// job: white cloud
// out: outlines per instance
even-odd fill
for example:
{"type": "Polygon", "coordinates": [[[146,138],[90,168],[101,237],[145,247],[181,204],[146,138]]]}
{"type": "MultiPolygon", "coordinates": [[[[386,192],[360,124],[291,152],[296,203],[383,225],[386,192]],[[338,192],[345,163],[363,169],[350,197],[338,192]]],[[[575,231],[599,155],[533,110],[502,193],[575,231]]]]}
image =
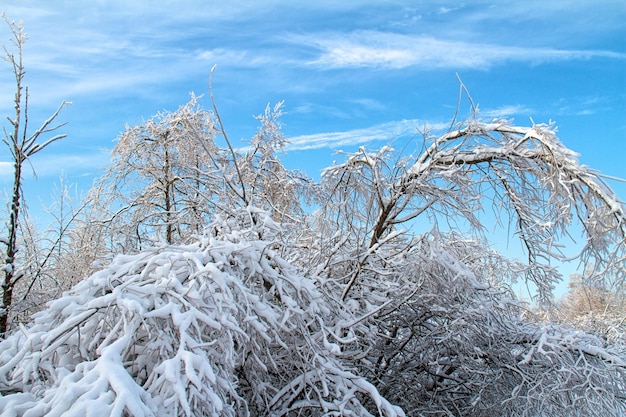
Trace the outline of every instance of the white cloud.
{"type": "Polygon", "coordinates": [[[437,11],[438,14],[445,14],[449,13],[458,9],[457,7],[447,7],[441,6],[443,7],[439,7],[437,11]]]}
{"type": "Polygon", "coordinates": [[[611,97],[598,96],[574,96],[566,98],[561,98],[551,105],[551,111],[555,114],[569,116],[587,116],[591,115],[611,112],[616,104],[611,97]]]}
{"type": "Polygon", "coordinates": [[[314,134],[296,136],[288,138],[290,143],[287,147],[287,150],[307,150],[325,148],[337,149],[341,147],[353,146],[357,146],[374,142],[380,142],[389,143],[395,140],[403,137],[419,135],[419,129],[426,125],[433,130],[445,129],[447,125],[443,123],[427,123],[423,121],[415,119],[407,119],[396,121],[388,122],[368,127],[346,131],[318,133],[314,134]]]}
{"type": "Polygon", "coordinates": [[[534,111],[533,109],[524,105],[518,104],[516,105],[506,105],[493,109],[489,109],[485,111],[481,110],[479,115],[488,118],[504,118],[517,115],[526,116],[531,116],[534,111]]]}
{"type": "Polygon", "coordinates": [[[399,69],[410,67],[421,67],[427,69],[447,68],[460,69],[466,68],[477,69],[487,69],[492,66],[512,61],[536,64],[547,62],[601,57],[619,59],[626,59],[626,54],[599,50],[573,50],[533,47],[520,47],[439,39],[434,37],[410,35],[375,31],[356,31],[348,34],[342,33],[334,33],[321,36],[300,37],[299,40],[318,49],[321,53],[317,59],[311,60],[309,64],[324,68],[361,68],[365,67],[399,69]]]}
{"type": "MultiPolygon", "coordinates": [[[[102,169],[110,159],[108,151],[103,151],[90,152],[78,154],[59,154],[43,153],[32,158],[32,165],[28,165],[24,170],[25,178],[30,178],[34,174],[39,178],[45,177],[58,178],[63,174],[74,175],[93,175],[100,174],[102,169]]],[[[0,173],[2,172],[0,164],[0,173]]]]}
{"type": "MultiPolygon", "coordinates": [[[[528,62],[533,64],[559,60],[584,59],[600,56],[624,59],[626,55],[607,51],[514,47],[492,43],[476,43],[438,38],[440,32],[459,39],[467,39],[457,28],[467,26],[458,21],[437,21],[438,31],[433,33],[433,26],[420,26],[423,30],[438,35],[429,36],[377,31],[357,31],[293,35],[293,29],[287,25],[276,32],[264,32],[264,26],[253,23],[271,18],[276,9],[288,7],[288,3],[280,0],[262,1],[253,5],[240,0],[218,7],[198,7],[190,2],[176,2],[169,0],[155,4],[142,0],[117,7],[116,1],[85,5],[70,1],[61,6],[53,6],[41,0],[34,1],[28,10],[15,6],[7,6],[11,17],[24,18],[26,31],[31,34],[25,52],[29,83],[38,94],[32,98],[54,104],[63,99],[78,100],[80,94],[138,95],[146,87],[179,80],[206,79],[213,64],[241,69],[279,68],[291,89],[302,88],[307,82],[299,75],[302,67],[315,70],[327,68],[386,68],[397,69],[415,67],[427,69],[446,68],[460,69],[469,68],[484,69],[507,62],[528,62]],[[235,33],[221,31],[226,28],[241,29],[235,33]]],[[[376,0],[363,0],[359,2],[340,2],[324,0],[310,7],[311,19],[319,19],[325,12],[361,10],[364,5],[376,4],[376,0]]],[[[451,1],[432,12],[450,12],[456,7],[451,1]]],[[[479,8],[491,16],[500,9],[479,8]]],[[[423,6],[413,12],[423,12],[430,7],[423,6]]],[[[404,16],[407,23],[413,18],[404,16]]],[[[390,11],[389,19],[396,15],[390,11]]]]}
{"type": "Polygon", "coordinates": [[[367,110],[374,111],[381,111],[385,109],[386,105],[380,101],[368,98],[359,98],[355,99],[351,99],[349,102],[357,105],[367,110]]]}
{"type": "Polygon", "coordinates": [[[0,161],[0,180],[8,180],[8,179],[13,177],[14,171],[13,163],[9,162],[0,161]]]}

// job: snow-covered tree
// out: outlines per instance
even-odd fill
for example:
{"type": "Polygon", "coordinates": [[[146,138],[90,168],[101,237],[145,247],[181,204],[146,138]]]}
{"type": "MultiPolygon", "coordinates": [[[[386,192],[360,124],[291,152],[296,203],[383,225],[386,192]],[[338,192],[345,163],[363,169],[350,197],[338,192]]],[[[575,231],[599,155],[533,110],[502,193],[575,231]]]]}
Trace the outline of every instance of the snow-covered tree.
{"type": "MultiPolygon", "coordinates": [[[[119,255],[54,302],[0,344],[0,416],[83,415],[92,410],[115,416],[266,415],[411,416],[616,416],[626,414],[626,357],[623,341],[533,319],[526,306],[515,299],[509,285],[516,281],[534,285],[539,303],[550,303],[553,285],[562,278],[554,264],[567,258],[558,249],[572,227],[582,229],[586,244],[578,255],[591,282],[602,288],[623,288],[626,222],[623,205],[595,172],[579,164],[576,155],[560,142],[552,125],[516,126],[505,120],[482,122],[476,116],[438,136],[425,136],[424,146],[413,154],[399,155],[388,146],[374,152],[361,148],[324,172],[313,213],[307,213],[300,198],[312,190],[310,182],[284,168],[277,155],[284,142],[278,122],[280,104],[259,117],[262,126],[246,150],[233,149],[216,110],[210,124],[190,123],[197,110],[179,119],[167,113],[167,123],[150,131],[159,152],[147,153],[161,162],[158,172],[137,182],[134,196],[120,191],[119,200],[131,196],[109,220],[121,217],[141,239],[126,234],[120,241],[109,229],[109,250],[120,244],[119,255]],[[166,153],[162,140],[175,119],[176,136],[195,139],[222,134],[228,148],[218,148],[214,141],[196,142],[207,153],[191,171],[163,171],[163,157],[175,167],[173,155],[183,158],[180,149],[166,153]],[[510,225],[528,255],[525,261],[510,260],[490,247],[484,212],[494,212],[497,224],[510,225]],[[164,203],[166,183],[178,190],[168,213],[140,198],[143,191],[164,203]],[[188,228],[191,207],[200,207],[203,228],[188,228]]],[[[127,152],[138,169],[146,166],[130,141],[127,152]]],[[[145,125],[134,132],[133,140],[143,141],[145,125]]],[[[119,178],[134,179],[140,175],[130,168],[119,178]]]]}
{"type": "Polygon", "coordinates": [[[385,394],[412,415],[502,415],[537,415],[618,415],[626,409],[625,399],[620,392],[625,384],[624,359],[618,352],[607,350],[600,339],[560,327],[544,327],[522,320],[523,310],[504,290],[508,283],[525,280],[535,286],[539,303],[550,304],[554,285],[562,278],[554,264],[567,258],[558,248],[577,220],[588,243],[578,255],[593,280],[614,287],[622,287],[626,226],[623,206],[595,172],[579,164],[575,154],[561,144],[552,125],[521,127],[500,119],[486,124],[474,118],[439,136],[427,137],[423,148],[416,154],[398,158],[388,146],[372,153],[363,148],[346,156],[346,161],[324,171],[328,203],[318,213],[309,240],[307,255],[297,258],[304,269],[319,277],[323,293],[332,301],[339,335],[347,329],[356,337],[346,349],[355,366],[385,394]],[[512,225],[527,254],[527,262],[509,261],[488,248],[486,226],[480,215],[486,210],[493,211],[499,224],[512,225]],[[463,234],[444,234],[443,230],[461,230],[463,234]]]}
{"type": "Polygon", "coordinates": [[[203,109],[198,103],[198,98],[193,94],[189,102],[174,112],[163,112],[146,122],[126,129],[113,150],[110,167],[97,186],[92,189],[90,199],[92,223],[100,223],[108,240],[105,245],[112,251],[130,253],[160,241],[170,244],[183,242],[191,236],[203,233],[206,226],[217,216],[224,218],[233,217],[238,208],[252,206],[270,211],[277,221],[297,222],[304,216],[300,203],[307,195],[308,180],[300,172],[286,170],[276,156],[286,142],[280,131],[281,102],[272,109],[268,106],[264,114],[258,117],[261,126],[247,148],[233,149],[218,114],[203,109]],[[222,135],[228,146],[223,148],[216,144],[217,135],[222,135]]]}
{"type": "Polygon", "coordinates": [[[309,202],[313,195],[314,187],[304,173],[286,169],[279,159],[278,154],[288,143],[281,130],[280,118],[283,114],[282,110],[283,102],[279,102],[273,108],[268,105],[262,115],[257,116],[260,126],[257,132],[251,140],[247,149],[240,159],[240,166],[245,187],[253,205],[267,209],[276,221],[288,223],[299,222],[304,217],[303,202],[309,202]]]}
{"type": "Polygon", "coordinates": [[[402,266],[395,265],[388,269],[388,287],[398,293],[393,302],[378,309],[369,321],[369,329],[352,328],[363,335],[353,349],[364,353],[352,355],[358,358],[359,373],[372,382],[389,401],[403,407],[407,415],[462,416],[596,416],[619,415],[626,411],[622,390],[626,377],[626,363],[622,352],[600,338],[571,328],[521,319],[527,314],[525,307],[502,290],[487,283],[488,270],[513,272],[520,265],[508,262],[495,252],[487,253],[482,246],[456,236],[434,233],[412,242],[402,266]]]}
{"type": "Polygon", "coordinates": [[[183,241],[190,236],[201,232],[207,221],[207,213],[213,209],[212,171],[211,158],[220,158],[213,140],[216,133],[212,115],[198,107],[196,96],[192,96],[190,101],[174,112],[163,112],[139,125],[126,128],[112,152],[112,159],[109,169],[91,193],[91,204],[96,216],[101,218],[103,226],[110,230],[108,234],[112,239],[109,244],[113,250],[136,251],[158,239],[169,244],[183,241]]]}
{"type": "Polygon", "coordinates": [[[499,223],[513,226],[513,234],[523,243],[528,261],[523,275],[536,286],[538,301],[548,303],[555,283],[563,279],[552,264],[572,256],[560,252],[561,238],[568,236],[569,229],[575,221],[579,221],[588,242],[578,256],[589,269],[589,281],[604,281],[606,287],[617,287],[623,282],[626,224],[623,205],[595,172],[579,164],[575,153],[563,146],[552,126],[536,124],[530,127],[515,126],[505,120],[495,120],[489,124],[471,118],[467,123],[438,137],[427,137],[423,149],[416,155],[393,161],[391,149],[386,147],[377,152],[368,152],[364,149],[349,155],[344,163],[328,168],[324,174],[330,191],[323,218],[333,222],[331,228],[342,231],[343,249],[330,252],[338,258],[327,262],[330,268],[337,268],[346,262],[356,262],[358,267],[348,266],[342,293],[342,299],[348,298],[356,285],[368,285],[365,279],[358,279],[365,263],[385,253],[397,254],[397,250],[383,251],[378,249],[396,239],[400,230],[426,224],[442,224],[442,228],[462,229],[482,238],[487,226],[480,218],[487,209],[495,214],[499,223]]]}
{"type": "Polygon", "coordinates": [[[572,288],[555,307],[556,315],[562,323],[573,326],[579,329],[595,335],[601,339],[608,345],[626,352],[626,308],[623,302],[623,294],[619,294],[597,287],[583,283],[572,288]]]}

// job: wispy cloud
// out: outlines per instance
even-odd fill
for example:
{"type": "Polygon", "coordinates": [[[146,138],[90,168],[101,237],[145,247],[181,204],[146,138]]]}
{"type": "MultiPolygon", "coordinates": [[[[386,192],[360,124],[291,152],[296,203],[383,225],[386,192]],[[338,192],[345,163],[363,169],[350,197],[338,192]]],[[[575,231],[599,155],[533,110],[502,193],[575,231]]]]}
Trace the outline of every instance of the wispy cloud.
{"type": "Polygon", "coordinates": [[[387,108],[386,104],[378,100],[367,98],[349,98],[336,102],[331,105],[314,103],[315,102],[302,102],[288,113],[303,114],[323,114],[327,117],[335,119],[344,119],[348,120],[357,118],[366,117],[369,112],[382,112],[387,108]]]}
{"type": "Polygon", "coordinates": [[[13,176],[13,169],[14,171],[13,163],[4,161],[0,161],[0,181],[5,180],[7,180],[13,176]]]}
{"type": "Polygon", "coordinates": [[[307,103],[303,103],[295,107],[290,113],[301,114],[323,114],[329,117],[336,119],[343,119],[347,120],[354,117],[354,112],[353,112],[346,108],[341,106],[335,106],[319,104],[308,102],[307,103]]]}
{"type": "MultiPolygon", "coordinates": [[[[24,49],[25,64],[28,69],[27,83],[36,94],[32,97],[40,103],[54,103],[65,98],[76,101],[81,97],[100,94],[106,97],[139,95],[147,87],[201,77],[206,80],[213,64],[250,68],[254,68],[267,62],[264,54],[256,51],[253,45],[251,54],[245,43],[238,44],[216,37],[211,24],[202,19],[218,19],[224,15],[235,15],[235,11],[211,14],[212,9],[226,10],[231,8],[202,7],[200,11],[191,13],[190,4],[178,8],[171,3],[171,10],[165,10],[162,4],[155,5],[142,1],[142,6],[135,9],[136,3],[123,5],[119,9],[102,4],[91,4],[86,7],[72,7],[68,4],[58,7],[35,1],[31,12],[20,15],[21,8],[9,6],[11,18],[25,17],[24,27],[29,36],[24,49]]],[[[11,86],[3,78],[0,82],[0,93],[4,90],[10,91],[11,86]]],[[[0,26],[0,35],[10,36],[9,30],[0,26]]]]}
{"type": "Polygon", "coordinates": [[[345,131],[329,132],[297,136],[288,138],[290,143],[287,148],[288,151],[292,150],[306,150],[326,148],[335,149],[351,146],[358,146],[374,142],[390,143],[397,139],[420,135],[419,129],[426,125],[430,129],[435,130],[444,129],[448,126],[444,123],[429,123],[416,119],[404,119],[406,120],[393,121],[362,128],[345,131]]]}
{"type": "Polygon", "coordinates": [[[108,163],[110,156],[108,152],[104,150],[83,153],[79,154],[74,153],[41,155],[35,164],[37,175],[57,176],[64,172],[69,173],[74,173],[79,172],[84,173],[88,171],[92,173],[98,172],[108,163]]]}
{"type": "MultiPolygon", "coordinates": [[[[77,101],[80,95],[129,96],[138,95],[149,86],[200,78],[205,81],[213,64],[236,69],[256,70],[262,67],[281,72],[282,85],[303,89],[306,84],[301,70],[372,68],[390,69],[421,68],[485,69],[509,62],[526,62],[531,64],[598,57],[625,59],[626,54],[599,50],[573,50],[553,48],[519,47],[486,42],[480,43],[470,42],[449,23],[441,29],[450,37],[444,40],[432,28],[424,27],[424,32],[434,36],[379,31],[353,30],[322,32],[312,26],[301,29],[286,24],[277,32],[265,32],[262,25],[275,14],[276,9],[294,8],[284,0],[263,1],[252,5],[242,0],[238,0],[223,7],[197,7],[190,2],[165,1],[156,5],[143,0],[118,8],[110,7],[109,2],[97,2],[87,7],[71,7],[71,2],[57,7],[41,1],[34,1],[30,12],[14,5],[7,8],[13,17],[26,16],[25,26],[32,39],[27,43],[26,54],[29,82],[37,93],[35,99],[52,103],[65,99],[77,101]]],[[[309,8],[311,17],[319,20],[327,12],[357,13],[365,5],[374,5],[377,1],[339,2],[324,0],[309,8]]],[[[450,2],[431,12],[457,15],[455,3],[450,2]]],[[[491,17],[501,10],[481,7],[491,17]]],[[[413,12],[420,14],[430,8],[421,6],[413,12]]],[[[484,22],[488,18],[481,15],[479,21],[484,22]]],[[[467,26],[454,23],[455,28],[467,26]]]]}
{"type": "Polygon", "coordinates": [[[358,106],[366,110],[373,111],[381,111],[385,109],[386,105],[380,101],[369,98],[357,98],[349,100],[349,102],[358,106]]]}
{"type": "Polygon", "coordinates": [[[449,13],[458,9],[458,7],[448,7],[442,6],[437,9],[437,13],[440,14],[445,14],[449,13]]]}
{"type": "Polygon", "coordinates": [[[562,98],[552,104],[552,110],[556,115],[575,116],[587,116],[599,113],[606,113],[611,111],[614,105],[613,100],[607,97],[597,96],[574,96],[566,99],[562,98]]]}
{"type": "Polygon", "coordinates": [[[360,68],[367,67],[376,68],[399,69],[410,67],[421,67],[427,69],[451,68],[456,69],[485,69],[508,62],[526,62],[534,65],[554,61],[588,59],[598,57],[618,59],[626,59],[626,54],[609,51],[595,50],[573,50],[533,47],[521,47],[482,43],[472,43],[461,41],[440,39],[435,37],[410,35],[387,32],[371,31],[356,31],[351,33],[332,33],[319,36],[299,37],[300,41],[319,50],[321,55],[308,63],[314,66],[333,69],[342,68],[360,68]]]}
{"type": "MultiPolygon", "coordinates": [[[[35,160],[32,161],[32,165],[25,165],[23,172],[25,179],[34,177],[43,178],[43,177],[58,178],[63,174],[84,176],[85,175],[97,175],[101,174],[101,170],[108,161],[109,157],[108,153],[104,151],[98,151],[79,154],[45,154],[37,155],[35,160]]],[[[13,163],[6,161],[0,161],[0,182],[6,182],[12,180],[13,176],[13,163]]]]}
{"type": "Polygon", "coordinates": [[[492,109],[481,110],[479,115],[487,118],[503,118],[520,115],[523,116],[531,116],[534,111],[533,109],[527,106],[520,104],[514,105],[504,105],[500,107],[492,109]]]}

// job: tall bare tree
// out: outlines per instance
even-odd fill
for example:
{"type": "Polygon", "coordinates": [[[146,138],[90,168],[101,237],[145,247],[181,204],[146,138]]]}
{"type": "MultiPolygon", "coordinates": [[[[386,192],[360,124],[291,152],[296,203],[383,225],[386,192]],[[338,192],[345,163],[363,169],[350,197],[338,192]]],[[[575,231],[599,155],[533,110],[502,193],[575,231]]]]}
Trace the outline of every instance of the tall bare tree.
{"type": "Polygon", "coordinates": [[[10,125],[8,129],[5,128],[3,141],[9,150],[14,166],[13,185],[7,227],[7,236],[1,240],[6,246],[4,265],[2,269],[4,276],[2,284],[2,299],[0,307],[0,336],[4,336],[8,328],[9,310],[13,301],[13,291],[16,285],[25,275],[16,262],[16,255],[18,251],[18,237],[20,226],[20,209],[23,197],[22,189],[24,164],[34,155],[38,153],[54,142],[65,137],[65,134],[55,134],[48,138],[45,138],[60,128],[63,124],[57,125],[55,121],[63,107],[68,103],[64,101],[34,132],[29,127],[29,94],[28,87],[24,85],[25,70],[23,62],[23,48],[27,38],[21,23],[12,22],[3,16],[11,31],[13,49],[4,47],[4,58],[11,66],[15,80],[14,113],[13,117],[7,117],[10,125]],[[39,139],[45,139],[42,143],[39,139]]]}

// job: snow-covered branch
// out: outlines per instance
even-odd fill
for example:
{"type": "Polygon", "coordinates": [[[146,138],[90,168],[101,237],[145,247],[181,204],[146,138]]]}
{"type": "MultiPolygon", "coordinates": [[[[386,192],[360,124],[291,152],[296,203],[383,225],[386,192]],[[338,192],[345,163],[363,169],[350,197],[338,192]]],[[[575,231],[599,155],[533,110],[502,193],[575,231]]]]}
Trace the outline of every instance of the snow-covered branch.
{"type": "Polygon", "coordinates": [[[323,319],[329,311],[312,280],[301,276],[271,248],[271,242],[242,239],[239,232],[218,239],[206,238],[192,245],[162,247],[131,256],[120,256],[108,267],[86,279],[35,317],[34,324],[0,342],[0,393],[0,405],[7,407],[19,400],[31,404],[30,416],[53,414],[80,415],[96,408],[103,414],[114,416],[183,415],[231,416],[252,415],[289,415],[301,409],[369,415],[402,416],[402,411],[385,400],[369,382],[344,368],[337,350],[324,344],[318,336],[325,326],[323,319]],[[371,399],[363,403],[362,394],[371,399]]]}

